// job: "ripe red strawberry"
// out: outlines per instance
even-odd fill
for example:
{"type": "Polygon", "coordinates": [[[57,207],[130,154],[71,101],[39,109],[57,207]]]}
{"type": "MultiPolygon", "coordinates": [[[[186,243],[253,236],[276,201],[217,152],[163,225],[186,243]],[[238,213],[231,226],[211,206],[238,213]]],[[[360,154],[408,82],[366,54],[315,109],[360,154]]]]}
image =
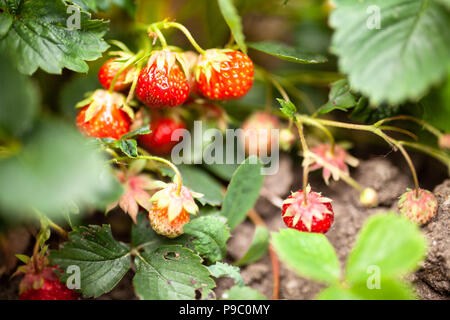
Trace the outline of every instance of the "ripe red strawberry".
{"type": "Polygon", "coordinates": [[[214,100],[227,100],[239,98],[245,95],[251,89],[253,82],[253,64],[249,57],[240,51],[232,50],[226,50],[210,49],[200,56],[196,71],[196,87],[198,92],[207,98],[214,100]]]}
{"type": "Polygon", "coordinates": [[[150,125],[151,133],[139,136],[139,141],[142,146],[154,154],[161,155],[166,155],[170,154],[171,150],[178,142],[178,140],[172,141],[172,135],[175,130],[180,129],[186,129],[184,122],[175,119],[170,117],[165,117],[153,116],[150,125]]]}
{"type": "Polygon", "coordinates": [[[428,222],[436,215],[438,207],[438,202],[435,196],[428,190],[419,189],[417,196],[416,190],[408,189],[405,193],[401,195],[398,204],[398,208],[400,213],[412,221],[420,225],[426,224],[428,222]]]}
{"type": "Polygon", "coordinates": [[[162,50],[153,52],[146,67],[141,70],[138,79],[136,89],[136,96],[145,104],[150,107],[156,108],[165,106],[172,107],[182,104],[187,98],[189,94],[189,86],[185,74],[176,62],[177,58],[177,54],[168,50],[162,50]]]}
{"type": "Polygon", "coordinates": [[[307,203],[304,202],[304,194],[302,190],[300,190],[294,193],[283,202],[282,213],[283,220],[288,227],[296,229],[300,231],[320,233],[326,233],[331,226],[334,220],[334,213],[331,204],[331,199],[322,197],[320,193],[312,192],[309,184],[306,190],[307,203]]]}
{"type": "Polygon", "coordinates": [[[151,226],[156,232],[169,238],[173,238],[177,237],[183,233],[183,226],[191,220],[189,214],[196,214],[198,211],[198,207],[195,203],[194,198],[202,197],[203,195],[190,191],[187,187],[182,186],[180,191],[178,194],[178,186],[172,183],[168,184],[161,183],[163,187],[163,189],[154,194],[151,199],[153,206],[149,212],[149,218],[151,226]]]}
{"type": "MultiPolygon", "coordinates": [[[[117,73],[123,66],[123,62],[116,62],[121,58],[114,58],[107,61],[100,69],[98,75],[99,81],[103,88],[108,89],[117,73]]],[[[133,68],[129,67],[122,72],[118,77],[115,83],[114,88],[115,91],[120,91],[125,89],[131,85],[132,81],[133,72],[133,68]]]]}
{"type": "Polygon", "coordinates": [[[60,269],[54,266],[48,266],[48,258],[39,254],[29,259],[26,265],[19,267],[17,271],[14,275],[25,274],[19,285],[19,296],[20,300],[76,300],[79,298],[80,294],[75,291],[70,289],[64,284],[59,281],[59,277],[55,271],[60,269]]]}
{"type": "Polygon", "coordinates": [[[242,129],[241,142],[245,149],[247,155],[256,155],[258,156],[270,154],[273,143],[276,143],[276,137],[273,133],[274,130],[279,128],[279,121],[273,114],[261,111],[253,114],[242,124],[242,129]]]}
{"type": "Polygon", "coordinates": [[[123,135],[129,132],[131,120],[127,113],[119,108],[125,103],[125,97],[117,92],[110,93],[105,90],[96,90],[93,95],[91,102],[80,110],[77,117],[76,122],[78,129],[84,134],[91,137],[104,138],[108,137],[111,138],[118,139],[123,135]]]}

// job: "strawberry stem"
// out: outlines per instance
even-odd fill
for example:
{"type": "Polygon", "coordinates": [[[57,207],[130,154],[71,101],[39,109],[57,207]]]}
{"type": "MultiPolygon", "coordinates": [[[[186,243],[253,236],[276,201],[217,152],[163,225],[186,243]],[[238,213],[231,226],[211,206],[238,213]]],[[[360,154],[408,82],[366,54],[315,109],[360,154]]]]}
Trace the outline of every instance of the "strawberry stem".
{"type": "Polygon", "coordinates": [[[183,25],[179,23],[175,22],[164,21],[160,21],[151,25],[150,28],[154,27],[158,28],[167,29],[172,27],[177,29],[183,32],[186,37],[192,45],[200,54],[204,54],[205,50],[200,47],[191,34],[187,28],[183,25]]]}
{"type": "Polygon", "coordinates": [[[160,42],[163,49],[166,49],[168,47],[167,42],[165,38],[159,29],[155,26],[153,26],[152,30],[155,32],[160,42]]]}
{"type": "MultiPolygon", "coordinates": [[[[296,119],[296,123],[298,130],[302,147],[303,152],[303,156],[306,160],[306,157],[309,152],[309,148],[308,148],[304,134],[304,130],[302,121],[297,118],[296,119]]],[[[306,206],[307,202],[307,195],[306,190],[308,183],[309,168],[309,164],[307,164],[303,163],[303,189],[304,203],[306,206]]]]}
{"type": "Polygon", "coordinates": [[[442,137],[443,134],[439,130],[423,120],[412,116],[406,115],[398,115],[392,117],[386,118],[379,121],[374,124],[375,127],[378,127],[387,122],[398,120],[408,120],[414,122],[415,122],[434,135],[438,138],[442,137]]]}
{"type": "MultiPolygon", "coordinates": [[[[160,157],[155,156],[139,155],[133,158],[134,159],[140,159],[157,161],[165,164],[171,168],[174,171],[176,179],[177,189],[176,195],[180,195],[182,186],[182,177],[181,173],[177,167],[171,162],[170,161],[160,157]]],[[[112,159],[108,162],[113,162],[117,163],[120,161],[125,160],[129,160],[129,158],[127,157],[120,157],[112,159]]]]}
{"type": "Polygon", "coordinates": [[[122,73],[133,64],[140,59],[141,59],[144,53],[143,49],[136,54],[136,55],[132,57],[126,62],[123,65],[118,71],[114,77],[110,85],[108,92],[111,93],[114,91],[114,88],[118,78],[120,75],[122,73]]]}
{"type": "MultiPolygon", "coordinates": [[[[409,155],[406,151],[401,143],[387,135],[382,131],[380,127],[373,125],[363,125],[348,123],[339,122],[335,121],[319,119],[315,119],[309,118],[326,126],[331,126],[338,127],[355,130],[368,131],[373,133],[385,140],[388,144],[392,146],[395,151],[400,150],[408,165],[410,169],[413,179],[416,191],[416,195],[419,196],[419,184],[417,174],[415,168],[411,159],[409,155]]],[[[297,116],[303,119],[307,116],[297,116]]]]}

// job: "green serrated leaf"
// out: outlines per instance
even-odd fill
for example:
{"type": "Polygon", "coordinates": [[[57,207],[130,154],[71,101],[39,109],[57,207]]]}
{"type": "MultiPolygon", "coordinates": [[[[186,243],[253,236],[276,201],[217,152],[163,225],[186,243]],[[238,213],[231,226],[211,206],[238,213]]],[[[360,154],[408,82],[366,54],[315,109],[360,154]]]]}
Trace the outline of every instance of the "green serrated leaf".
{"type": "Polygon", "coordinates": [[[147,126],[144,126],[135,130],[129,132],[121,137],[123,139],[127,139],[132,138],[137,136],[151,133],[150,125],[145,125],[147,126]]]}
{"type": "Polygon", "coordinates": [[[91,20],[90,14],[83,11],[80,12],[80,29],[68,29],[68,22],[73,14],[77,16],[78,12],[67,13],[67,6],[65,2],[60,0],[37,0],[33,1],[24,1],[14,13],[14,19],[8,31],[0,40],[0,51],[6,52],[13,55],[14,61],[20,72],[30,75],[40,68],[49,73],[60,74],[64,67],[77,72],[88,72],[88,66],[85,61],[91,61],[97,59],[108,48],[108,44],[102,39],[108,28],[108,23],[101,20],[91,20]]]}
{"type": "Polygon", "coordinates": [[[272,233],[272,241],[274,248],[281,260],[300,275],[320,282],[333,284],[339,281],[340,273],[340,265],[335,251],[327,239],[323,234],[302,232],[292,229],[284,229],[277,233],[272,233]]]}
{"type": "Polygon", "coordinates": [[[129,157],[134,158],[138,156],[137,144],[136,140],[132,139],[121,139],[116,142],[121,151],[129,157]]]}
{"type": "Polygon", "coordinates": [[[351,93],[351,89],[346,79],[341,79],[331,84],[331,89],[329,95],[329,101],[317,111],[321,114],[325,114],[335,110],[347,111],[349,109],[354,107],[357,103],[355,95],[351,93]]]}
{"type": "Polygon", "coordinates": [[[222,185],[214,178],[204,170],[193,165],[180,165],[178,167],[182,175],[183,179],[183,184],[187,187],[196,192],[200,193],[204,195],[203,197],[196,199],[203,205],[208,204],[213,206],[217,206],[222,204],[223,198],[222,189],[222,185]]]}
{"type": "Polygon", "coordinates": [[[183,231],[188,235],[194,237],[191,240],[194,246],[195,251],[209,262],[214,263],[224,258],[226,253],[226,243],[230,235],[229,227],[226,224],[226,218],[219,216],[205,216],[194,219],[183,226],[183,231]]]}
{"type": "Polygon", "coordinates": [[[245,255],[238,261],[234,264],[239,266],[248,264],[256,261],[263,257],[266,253],[268,249],[270,236],[269,232],[267,228],[262,226],[256,226],[255,232],[253,240],[248,250],[245,255]]]}
{"type": "Polygon", "coordinates": [[[262,41],[264,42],[252,43],[248,43],[249,47],[254,49],[277,57],[284,60],[304,64],[312,64],[323,63],[327,61],[327,59],[325,56],[318,54],[313,54],[305,52],[298,48],[292,47],[288,45],[282,43],[270,41],[262,41]]]}
{"type": "Polygon", "coordinates": [[[295,115],[297,111],[297,110],[294,104],[290,101],[285,101],[287,100],[277,98],[277,100],[280,104],[281,106],[280,110],[287,116],[293,119],[295,119],[295,115]]]}
{"type": "Polygon", "coordinates": [[[264,178],[261,173],[262,163],[255,157],[251,156],[244,161],[234,173],[226,193],[221,210],[221,214],[227,218],[228,224],[232,230],[245,219],[247,213],[255,204],[260,192],[264,178]]]}
{"type": "Polygon", "coordinates": [[[258,291],[247,286],[233,286],[232,288],[224,292],[222,296],[222,300],[266,300],[267,298],[260,293],[258,291]]]}
{"type": "Polygon", "coordinates": [[[355,245],[347,260],[346,275],[346,280],[350,283],[358,283],[365,282],[369,275],[370,268],[379,268],[380,272],[382,278],[392,278],[398,276],[404,275],[415,270],[419,266],[419,262],[424,258],[426,251],[426,242],[425,237],[421,234],[417,225],[403,217],[392,213],[380,214],[368,218],[359,235],[355,245]]]}
{"type": "Polygon", "coordinates": [[[189,240],[189,235],[182,235],[174,239],[170,239],[164,236],[157,234],[151,227],[148,219],[146,218],[147,214],[144,212],[139,212],[137,218],[137,223],[132,226],[131,235],[131,243],[134,248],[144,249],[146,251],[151,252],[158,248],[162,246],[178,244],[184,246],[188,248],[193,249],[193,244],[189,240]]]}
{"type": "Polygon", "coordinates": [[[137,294],[141,299],[162,300],[195,299],[196,291],[201,294],[201,299],[214,299],[215,296],[212,290],[215,285],[207,268],[201,262],[201,258],[195,254],[190,250],[177,245],[170,245],[166,246],[162,246],[151,252],[144,252],[135,258],[136,272],[133,282],[137,294]]]}
{"type": "Polygon", "coordinates": [[[431,86],[441,80],[447,73],[450,68],[450,33],[442,30],[450,30],[450,11],[437,1],[421,0],[369,0],[365,1],[351,0],[335,0],[336,8],[330,15],[330,24],[335,30],[332,40],[332,51],[339,56],[339,68],[348,75],[351,87],[369,97],[373,105],[386,101],[391,104],[399,104],[408,100],[417,100],[424,95],[431,86]]]}
{"type": "MultiPolygon", "coordinates": [[[[57,265],[65,270],[70,266],[76,266],[80,267],[81,291],[84,297],[97,297],[113,289],[118,282],[120,281],[131,266],[130,249],[128,246],[115,240],[112,235],[110,225],[97,226],[92,225],[88,227],[82,226],[74,229],[69,235],[69,241],[64,243],[60,250],[51,250],[50,257],[51,263],[57,265]]],[[[72,275],[64,273],[61,278],[64,282],[72,275]]]]}
{"type": "Polygon", "coordinates": [[[241,50],[245,53],[247,52],[247,47],[245,43],[245,39],[242,26],[241,18],[238,13],[234,5],[233,0],[218,0],[218,4],[221,12],[225,20],[228,25],[235,40],[241,50]]]}
{"type": "Polygon", "coordinates": [[[217,263],[208,267],[208,269],[213,277],[218,278],[227,277],[233,279],[235,284],[239,286],[244,286],[244,283],[239,268],[228,264],[227,263],[217,262],[217,263]]]}

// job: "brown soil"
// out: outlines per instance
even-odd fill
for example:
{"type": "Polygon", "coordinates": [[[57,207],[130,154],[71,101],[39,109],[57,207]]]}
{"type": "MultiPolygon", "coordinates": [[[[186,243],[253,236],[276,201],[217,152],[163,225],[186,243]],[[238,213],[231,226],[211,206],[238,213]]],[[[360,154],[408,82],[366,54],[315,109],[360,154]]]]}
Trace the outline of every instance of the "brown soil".
{"type": "MultiPolygon", "coordinates": [[[[412,182],[407,174],[384,158],[377,158],[362,162],[354,174],[355,179],[363,185],[372,187],[378,191],[380,199],[380,206],[372,209],[361,207],[358,200],[358,193],[343,182],[334,182],[327,186],[323,184],[319,174],[313,174],[310,181],[313,188],[320,190],[328,197],[332,197],[335,216],[335,223],[327,234],[328,239],[336,249],[341,265],[345,266],[345,261],[355,241],[356,236],[367,218],[371,215],[381,211],[395,210],[398,196],[411,186],[412,182]]],[[[436,216],[423,229],[428,239],[430,249],[427,259],[420,270],[410,277],[415,284],[418,296],[423,299],[448,299],[450,295],[450,248],[449,244],[450,220],[450,179],[435,188],[435,194],[439,202],[439,210],[436,216]]],[[[289,270],[281,262],[280,281],[280,299],[313,299],[324,285],[299,277],[295,272],[289,270]]],[[[242,275],[246,284],[258,290],[268,297],[272,297],[272,279],[270,258],[266,255],[263,259],[242,269],[242,275]]],[[[229,253],[231,262],[239,259],[248,248],[254,232],[254,227],[251,222],[246,221],[235,229],[229,243],[229,253]]],[[[299,189],[299,180],[293,186],[282,177],[294,171],[301,172],[297,169],[293,170],[290,158],[285,157],[281,159],[280,173],[265,180],[264,188],[271,190],[279,195],[287,195],[290,191],[299,189]]],[[[280,217],[280,210],[265,199],[259,199],[256,209],[265,220],[270,230],[275,231],[285,227],[280,217]]],[[[218,281],[217,296],[221,296],[222,292],[232,285],[232,281],[227,279],[218,281]]]]}
{"type": "MultiPolygon", "coordinates": [[[[333,198],[333,205],[336,217],[335,222],[327,236],[336,249],[342,266],[354,243],[356,236],[367,217],[380,211],[395,209],[397,198],[407,187],[411,187],[412,183],[405,168],[399,168],[385,158],[381,157],[362,162],[352,174],[362,185],[373,187],[378,191],[381,202],[379,208],[369,209],[359,206],[358,193],[342,182],[332,182],[328,187],[323,183],[319,173],[312,173],[310,182],[314,189],[322,191],[325,196],[333,198]]],[[[439,210],[435,218],[422,229],[428,238],[429,248],[428,257],[419,271],[409,277],[416,286],[418,296],[424,299],[448,299],[450,295],[450,180],[446,180],[433,190],[439,202],[439,210]]],[[[7,256],[4,250],[0,250],[0,267],[7,261],[8,269],[0,269],[0,299],[17,299],[19,278],[9,280],[13,259],[12,253],[22,252],[31,250],[31,232],[24,229],[10,231],[6,241],[11,249],[7,256]]],[[[313,299],[324,286],[303,278],[288,269],[281,262],[280,269],[280,299],[313,299]]],[[[284,155],[280,160],[280,169],[277,175],[266,177],[262,193],[274,195],[283,198],[292,191],[300,189],[300,177],[293,179],[293,172],[300,173],[301,169],[294,166],[290,157],[284,155]]],[[[269,258],[267,254],[262,260],[242,268],[242,275],[245,283],[271,298],[272,294],[272,272],[269,258]]],[[[233,262],[240,258],[247,250],[253,237],[254,225],[246,220],[234,231],[228,244],[229,252],[228,261],[233,262]]],[[[285,227],[280,217],[280,210],[265,198],[260,196],[255,209],[263,218],[272,232],[285,227]]],[[[98,299],[136,299],[132,283],[133,274],[130,270],[113,291],[98,299]]],[[[88,222],[91,223],[108,223],[112,225],[115,236],[124,241],[128,238],[129,222],[121,212],[113,212],[106,220],[88,222]]],[[[445,171],[430,170],[429,161],[422,161],[415,159],[415,163],[423,163],[423,170],[418,171],[423,180],[432,176],[432,181],[423,181],[425,187],[434,186],[447,176],[445,171]],[[436,181],[436,177],[442,179],[436,181]]],[[[219,299],[223,292],[234,284],[231,279],[219,279],[217,283],[216,294],[219,299]]]]}

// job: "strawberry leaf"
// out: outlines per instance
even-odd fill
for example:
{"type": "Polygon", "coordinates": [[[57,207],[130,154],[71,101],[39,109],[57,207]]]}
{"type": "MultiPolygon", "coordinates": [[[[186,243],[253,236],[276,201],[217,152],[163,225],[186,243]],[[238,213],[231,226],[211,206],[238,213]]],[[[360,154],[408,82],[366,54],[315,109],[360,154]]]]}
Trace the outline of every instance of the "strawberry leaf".
{"type": "Polygon", "coordinates": [[[339,285],[333,285],[323,290],[316,298],[320,300],[411,300],[416,299],[414,291],[410,284],[399,280],[385,279],[381,279],[378,288],[369,286],[365,282],[348,288],[344,288],[339,285]]]}
{"type": "Polygon", "coordinates": [[[72,0],[73,3],[77,4],[85,10],[88,10],[96,12],[101,11],[108,11],[111,9],[111,5],[113,4],[122,8],[126,10],[131,17],[133,17],[136,10],[136,0],[72,0]]]}
{"type": "Polygon", "coordinates": [[[117,199],[123,191],[119,183],[111,174],[105,164],[106,158],[91,145],[87,145],[85,139],[72,127],[67,125],[60,121],[47,119],[39,121],[34,127],[32,135],[28,135],[23,139],[21,150],[10,157],[0,160],[0,203],[3,209],[1,213],[6,214],[11,218],[16,218],[15,213],[22,212],[34,215],[32,207],[47,215],[54,217],[62,217],[62,210],[72,203],[79,206],[93,205],[100,208],[117,199]]]}
{"type": "MultiPolygon", "coordinates": [[[[52,250],[50,254],[51,263],[57,265],[65,270],[70,266],[78,266],[80,269],[81,291],[84,297],[97,297],[113,289],[118,282],[120,281],[131,266],[130,249],[128,246],[115,240],[112,235],[110,226],[106,225],[100,226],[92,225],[88,227],[82,226],[74,229],[69,235],[69,241],[64,243],[60,250],[52,250]]],[[[63,272],[61,279],[65,281],[72,275],[63,272]]]]}
{"type": "Polygon", "coordinates": [[[122,139],[117,141],[118,146],[122,152],[128,156],[128,157],[133,158],[137,157],[138,155],[137,145],[137,141],[133,139],[122,139]]]}
{"type": "Polygon", "coordinates": [[[277,233],[272,233],[272,241],[274,248],[281,260],[300,275],[304,277],[310,278],[323,283],[335,283],[339,280],[340,274],[340,265],[335,251],[327,239],[323,234],[302,232],[292,229],[284,229],[277,233]]]}
{"type": "Polygon", "coordinates": [[[270,41],[262,41],[264,42],[253,43],[249,43],[248,46],[253,49],[263,52],[287,61],[305,64],[312,64],[323,63],[327,61],[327,58],[321,55],[304,52],[298,48],[292,47],[288,45],[282,43],[270,41]]]}
{"type": "Polygon", "coordinates": [[[131,243],[133,247],[143,249],[146,251],[151,252],[162,246],[178,244],[186,247],[192,249],[193,245],[189,240],[189,235],[182,235],[174,239],[170,239],[166,237],[160,235],[155,232],[151,227],[149,221],[145,212],[140,212],[137,216],[137,220],[136,224],[133,224],[131,232],[131,243]]]}
{"type": "Polygon", "coordinates": [[[335,110],[347,111],[348,109],[352,108],[357,104],[356,97],[351,93],[349,85],[347,79],[341,79],[331,84],[331,89],[329,95],[329,101],[317,111],[321,114],[325,114],[335,110]]]}
{"type": "Polygon", "coordinates": [[[247,286],[243,286],[243,287],[234,285],[231,289],[230,289],[224,292],[222,296],[223,301],[224,300],[266,300],[267,298],[260,293],[258,291],[247,286]]]}
{"type": "Polygon", "coordinates": [[[380,214],[369,218],[361,230],[355,245],[347,260],[346,279],[349,283],[358,283],[365,282],[370,274],[370,267],[378,267],[382,278],[392,278],[397,276],[401,276],[413,271],[419,267],[419,262],[422,261],[426,252],[426,242],[425,237],[421,234],[417,225],[403,217],[392,213],[380,214]]]}
{"type": "Polygon", "coordinates": [[[245,43],[245,39],[242,26],[241,18],[238,13],[234,5],[233,0],[218,0],[218,4],[221,12],[225,20],[228,25],[235,40],[241,50],[245,53],[247,52],[247,47],[245,43]]]}
{"type": "Polygon", "coordinates": [[[280,104],[281,106],[280,110],[287,116],[295,120],[295,115],[297,111],[297,110],[295,106],[291,101],[287,101],[282,99],[277,98],[277,100],[280,104]]]}
{"type": "Polygon", "coordinates": [[[122,139],[127,139],[135,137],[141,135],[148,134],[152,132],[150,129],[150,125],[145,125],[147,126],[144,126],[135,130],[131,131],[128,133],[122,136],[122,139]]]}
{"type": "Polygon", "coordinates": [[[269,241],[270,234],[267,228],[262,226],[256,226],[254,237],[249,249],[241,259],[234,264],[241,266],[242,265],[246,265],[250,263],[254,262],[262,258],[266,253],[268,249],[269,241]]]}
{"type": "MultiPolygon", "coordinates": [[[[31,128],[32,124],[39,109],[39,97],[38,92],[32,82],[25,76],[19,73],[11,64],[11,60],[2,54],[0,57],[0,86],[0,135],[11,136],[17,137],[21,135],[31,128]]],[[[0,21],[2,16],[0,14],[0,21]]]]}
{"type": "Polygon", "coordinates": [[[180,165],[178,167],[182,175],[183,179],[183,184],[190,189],[195,192],[201,193],[205,196],[197,199],[202,205],[208,204],[213,206],[217,206],[222,204],[223,198],[222,189],[222,185],[213,177],[204,170],[201,169],[192,165],[180,165]]]}
{"type": "Polygon", "coordinates": [[[219,216],[204,216],[195,219],[183,226],[183,232],[192,237],[190,240],[193,244],[196,252],[208,261],[212,263],[224,259],[226,252],[226,243],[230,236],[229,228],[226,224],[226,218],[219,216]]]}
{"type": "Polygon", "coordinates": [[[207,268],[201,263],[202,259],[190,250],[177,245],[169,245],[167,246],[162,246],[151,252],[146,251],[137,255],[135,259],[136,273],[133,282],[137,295],[142,299],[174,300],[179,299],[195,299],[196,293],[200,294],[202,299],[214,299],[215,296],[212,290],[215,285],[207,268]]]}
{"type": "Polygon", "coordinates": [[[244,286],[244,283],[239,268],[225,263],[219,262],[217,262],[217,263],[208,267],[208,269],[213,277],[218,278],[227,277],[233,279],[236,285],[240,286],[244,286]]]}
{"type": "Polygon", "coordinates": [[[244,161],[234,173],[226,193],[221,210],[221,214],[227,218],[228,224],[232,230],[245,219],[247,213],[255,204],[260,192],[264,178],[261,173],[262,165],[260,161],[255,157],[249,157],[244,161]]]}
{"type": "Polygon", "coordinates": [[[88,72],[88,66],[85,61],[96,60],[109,46],[102,38],[107,31],[108,23],[101,20],[91,20],[90,13],[79,11],[80,23],[80,29],[70,29],[68,23],[72,14],[77,16],[78,12],[67,13],[67,5],[65,1],[59,0],[36,0],[32,1],[23,1],[20,6],[15,6],[10,2],[0,2],[0,6],[3,10],[0,26],[3,35],[0,39],[0,51],[11,53],[14,57],[14,61],[21,73],[32,75],[39,67],[48,73],[61,74],[63,67],[78,72],[88,72]],[[8,26],[12,18],[12,23],[8,26]]]}
{"type": "Polygon", "coordinates": [[[338,55],[340,71],[347,73],[351,87],[369,97],[372,104],[375,105],[385,101],[391,104],[399,104],[408,100],[417,100],[423,96],[431,86],[442,80],[450,68],[450,33],[442,30],[450,30],[450,10],[438,1],[418,0],[393,0],[389,1],[377,0],[360,1],[356,0],[335,0],[336,9],[331,12],[329,23],[335,30],[332,40],[332,51],[338,55]]]}

